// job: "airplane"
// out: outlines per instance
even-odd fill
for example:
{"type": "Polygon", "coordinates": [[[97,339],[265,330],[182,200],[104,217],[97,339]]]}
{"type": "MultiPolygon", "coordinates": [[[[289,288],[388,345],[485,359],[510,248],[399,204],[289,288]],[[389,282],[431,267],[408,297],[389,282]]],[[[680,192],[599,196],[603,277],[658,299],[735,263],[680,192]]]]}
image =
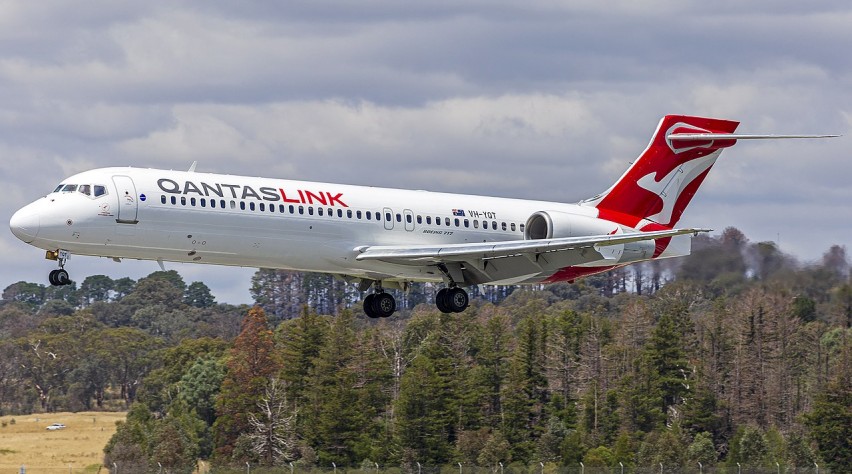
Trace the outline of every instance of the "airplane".
{"type": "Polygon", "coordinates": [[[85,171],[63,180],[51,193],[18,210],[10,219],[10,229],[21,241],[46,251],[46,257],[59,263],[47,278],[53,286],[72,283],[65,266],[71,254],[122,259],[156,260],[162,269],[165,261],[320,272],[359,282],[360,291],[372,290],[363,301],[364,314],[372,318],[390,317],[396,310],[396,301],[386,288],[407,289],[412,281],[444,283],[434,302],[443,313],[463,312],[470,302],[464,287],[476,285],[514,285],[571,281],[637,262],[689,255],[692,236],[710,229],[675,227],[678,221],[723,149],[745,139],[822,138],[835,135],[737,135],[737,121],[669,114],[661,119],[648,146],[609,190],[575,204],[195,172],[195,162],[188,171],[112,167],[85,171]]]}

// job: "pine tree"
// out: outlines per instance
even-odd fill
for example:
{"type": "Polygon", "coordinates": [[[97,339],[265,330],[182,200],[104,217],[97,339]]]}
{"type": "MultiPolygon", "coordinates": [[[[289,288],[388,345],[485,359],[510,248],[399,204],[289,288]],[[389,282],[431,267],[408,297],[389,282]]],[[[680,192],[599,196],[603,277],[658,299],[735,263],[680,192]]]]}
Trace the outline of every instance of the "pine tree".
{"type": "Polygon", "coordinates": [[[365,356],[359,344],[355,329],[355,317],[350,311],[345,311],[333,320],[328,335],[311,372],[304,411],[304,435],[316,451],[320,464],[328,465],[333,462],[339,465],[355,466],[371,453],[358,452],[359,446],[369,442],[377,433],[374,423],[376,412],[366,401],[367,397],[365,390],[370,384],[359,375],[360,358],[365,356]]]}
{"type": "Polygon", "coordinates": [[[275,337],[279,344],[282,362],[281,379],[287,383],[288,397],[298,407],[303,403],[307,387],[310,382],[310,376],[328,334],[328,319],[321,317],[306,307],[303,307],[301,317],[286,321],[279,325],[275,337]]]}
{"type": "Polygon", "coordinates": [[[835,469],[839,472],[852,466],[852,389],[850,389],[850,377],[848,373],[845,376],[833,381],[817,396],[812,410],[805,415],[804,420],[809,430],[810,438],[816,443],[820,457],[826,461],[830,468],[835,469]]]}
{"type": "MultiPolygon", "coordinates": [[[[409,455],[401,461],[408,462],[418,461],[424,464],[443,464],[452,458],[457,435],[455,431],[455,411],[453,365],[451,354],[441,337],[432,337],[424,341],[420,353],[414,360],[402,378],[399,397],[395,407],[397,421],[396,432],[399,446],[409,455]]],[[[441,319],[448,319],[451,315],[443,315],[441,319]]]]}
{"type": "Polygon", "coordinates": [[[530,461],[534,453],[537,440],[544,428],[543,421],[547,419],[546,407],[548,403],[547,382],[544,374],[545,346],[545,331],[538,319],[533,317],[527,317],[519,323],[517,330],[517,345],[510,363],[503,396],[504,424],[502,430],[513,449],[512,456],[516,461],[530,461]]]}
{"type": "Polygon", "coordinates": [[[250,430],[248,415],[257,411],[257,403],[264,394],[268,382],[280,369],[280,363],[274,349],[272,332],[269,328],[265,313],[260,307],[254,307],[247,313],[242,325],[242,331],[235,341],[227,363],[227,372],[216,403],[217,419],[213,426],[216,462],[228,463],[237,441],[240,435],[250,430]]]}

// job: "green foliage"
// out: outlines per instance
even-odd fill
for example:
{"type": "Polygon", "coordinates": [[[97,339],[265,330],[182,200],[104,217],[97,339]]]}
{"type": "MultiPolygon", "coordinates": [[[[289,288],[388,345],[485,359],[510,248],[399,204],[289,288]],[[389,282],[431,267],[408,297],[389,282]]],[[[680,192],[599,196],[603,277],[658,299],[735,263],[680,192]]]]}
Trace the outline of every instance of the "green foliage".
{"type": "Polygon", "coordinates": [[[209,308],[215,304],[215,298],[211,293],[209,287],[202,282],[193,282],[186,289],[183,300],[185,304],[198,308],[209,308]]]}
{"type": "MultiPolygon", "coordinates": [[[[396,402],[397,426],[396,432],[398,442],[401,448],[410,452],[412,459],[417,460],[424,464],[444,464],[451,459],[456,436],[453,424],[454,417],[452,368],[454,364],[446,347],[437,340],[425,341],[422,352],[416,356],[401,379],[399,396],[396,402]]],[[[447,314],[444,319],[451,317],[447,314]]]]}
{"type": "Polygon", "coordinates": [[[809,436],[816,444],[819,455],[830,468],[840,471],[852,465],[852,408],[852,390],[849,385],[850,380],[848,371],[844,377],[834,380],[817,396],[812,410],[804,416],[804,421],[809,430],[809,436]]]}
{"type": "Polygon", "coordinates": [[[220,360],[212,358],[203,359],[199,358],[184,374],[178,383],[179,388],[178,399],[195,412],[196,416],[211,427],[215,420],[215,400],[219,393],[222,382],[225,376],[225,367],[220,360]]]}
{"type": "Polygon", "coordinates": [[[709,433],[705,432],[697,433],[687,450],[687,459],[689,464],[693,465],[700,462],[705,466],[712,466],[717,462],[718,456],[712,437],[709,433]]]}
{"type": "Polygon", "coordinates": [[[600,446],[599,447],[588,450],[583,459],[583,464],[591,468],[600,468],[611,467],[617,465],[617,462],[613,453],[607,446],[600,446]]]}
{"type": "Polygon", "coordinates": [[[686,447],[683,439],[678,429],[667,429],[660,431],[655,431],[647,434],[640,446],[637,455],[637,465],[642,466],[659,466],[661,463],[665,472],[679,472],[684,463],[686,455],[686,447]]]}
{"type": "MultiPolygon", "coordinates": [[[[157,471],[156,462],[167,462],[169,472],[187,472],[195,458],[212,457],[217,469],[227,464],[294,462],[298,469],[328,468],[333,461],[341,470],[365,465],[442,465],[448,474],[475,464],[517,472],[555,471],[557,465],[578,467],[580,462],[634,470],[672,471],[697,464],[733,469],[737,462],[763,468],[821,465],[841,472],[849,463],[849,324],[852,302],[845,251],[831,249],[823,263],[797,269],[773,244],[751,244],[733,229],[719,238],[698,239],[696,255],[680,262],[699,271],[695,276],[657,264],[644,266],[643,296],[628,292],[631,274],[622,271],[564,285],[514,291],[499,306],[476,299],[464,314],[443,315],[425,304],[388,320],[370,320],[342,308],[359,298],[353,286],[321,275],[307,276],[292,272],[264,272],[263,292],[279,314],[267,320],[257,310],[214,303],[202,282],[186,285],[175,272],[158,272],[139,281],[90,277],[79,288],[53,289],[23,282],[8,287],[0,304],[0,414],[39,411],[132,408],[129,416],[107,448],[107,456],[132,472],[157,471]],[[278,431],[286,456],[258,448],[261,435],[275,432],[275,419],[293,421],[278,431]],[[275,382],[283,395],[270,398],[267,390],[275,382]],[[321,316],[309,308],[321,308],[340,317],[321,316]],[[681,272],[681,280],[666,282],[664,276],[681,272]]],[[[494,302],[507,296],[509,288],[483,291],[494,302]]],[[[411,291],[434,295],[434,285],[423,284],[411,291]]],[[[404,302],[422,301],[425,296],[411,293],[404,302]]]]}

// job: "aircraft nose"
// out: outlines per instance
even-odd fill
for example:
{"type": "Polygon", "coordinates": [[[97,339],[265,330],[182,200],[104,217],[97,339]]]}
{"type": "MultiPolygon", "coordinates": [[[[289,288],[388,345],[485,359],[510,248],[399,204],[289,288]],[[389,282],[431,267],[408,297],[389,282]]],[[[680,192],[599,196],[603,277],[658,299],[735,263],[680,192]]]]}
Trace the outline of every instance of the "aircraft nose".
{"type": "Polygon", "coordinates": [[[26,243],[31,243],[37,236],[40,229],[40,219],[39,215],[25,208],[18,211],[14,214],[10,220],[10,229],[15,236],[26,243]]]}

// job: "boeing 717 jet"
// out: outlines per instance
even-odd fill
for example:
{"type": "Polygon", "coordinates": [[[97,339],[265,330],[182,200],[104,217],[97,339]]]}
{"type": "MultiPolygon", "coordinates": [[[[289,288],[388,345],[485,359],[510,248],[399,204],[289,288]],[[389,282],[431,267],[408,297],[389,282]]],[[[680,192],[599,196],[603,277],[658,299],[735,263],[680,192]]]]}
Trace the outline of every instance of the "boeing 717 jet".
{"type": "Polygon", "coordinates": [[[362,304],[369,317],[390,317],[397,305],[388,288],[406,289],[412,281],[444,283],[434,302],[441,312],[462,312],[469,303],[466,287],[479,284],[508,285],[568,281],[642,261],[689,255],[692,235],[708,229],[675,227],[722,150],[743,139],[776,138],[817,138],[803,135],[736,135],[737,121],[670,115],[661,120],[647,148],[612,187],[600,194],[575,204],[215,174],[194,172],[194,163],[188,172],[132,168],[101,168],[65,178],[52,192],[17,211],[10,220],[11,231],[24,242],[47,251],[45,256],[59,264],[48,276],[53,286],[72,282],[65,268],[71,254],[127,259],[166,261],[321,272],[360,282],[361,291],[370,291],[362,304]]]}

